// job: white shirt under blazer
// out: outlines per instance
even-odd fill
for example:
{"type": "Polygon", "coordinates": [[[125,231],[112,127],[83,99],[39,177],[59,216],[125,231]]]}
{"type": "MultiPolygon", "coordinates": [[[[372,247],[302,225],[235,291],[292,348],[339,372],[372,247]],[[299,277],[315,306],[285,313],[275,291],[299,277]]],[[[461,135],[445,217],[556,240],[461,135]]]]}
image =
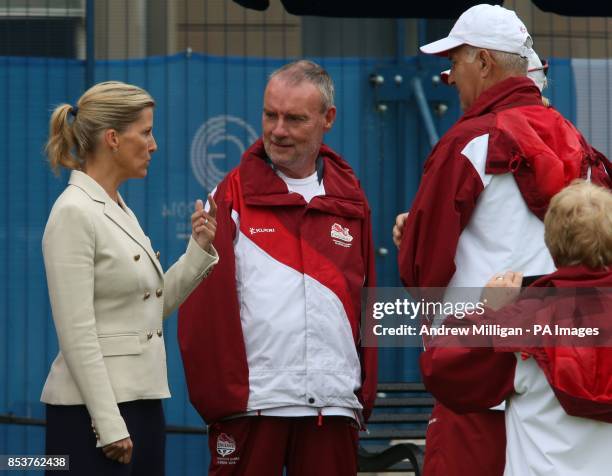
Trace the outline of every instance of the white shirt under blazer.
{"type": "Polygon", "coordinates": [[[113,200],[97,182],[83,172],[73,170],[68,186],[54,204],[43,235],[43,252],[53,317],[61,349],[53,363],[40,399],[46,403],[60,405],[85,404],[99,436],[98,447],[130,436],[116,403],[144,399],[170,398],[167,378],[166,357],[162,328],[163,319],[172,313],[211,270],[218,260],[217,252],[207,253],[191,238],[184,254],[165,274],[148,237],[144,234],[135,216],[119,196],[119,204],[113,200]]]}

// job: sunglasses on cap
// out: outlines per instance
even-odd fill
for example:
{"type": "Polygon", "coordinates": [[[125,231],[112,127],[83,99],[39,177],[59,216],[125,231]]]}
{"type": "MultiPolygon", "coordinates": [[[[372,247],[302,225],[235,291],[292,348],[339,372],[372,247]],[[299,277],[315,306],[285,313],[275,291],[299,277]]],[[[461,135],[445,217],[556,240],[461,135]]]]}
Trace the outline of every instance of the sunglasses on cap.
{"type": "Polygon", "coordinates": [[[542,70],[546,76],[547,74],[549,65],[546,59],[541,59],[542,66],[540,67],[536,67],[528,69],[528,73],[542,70]]]}

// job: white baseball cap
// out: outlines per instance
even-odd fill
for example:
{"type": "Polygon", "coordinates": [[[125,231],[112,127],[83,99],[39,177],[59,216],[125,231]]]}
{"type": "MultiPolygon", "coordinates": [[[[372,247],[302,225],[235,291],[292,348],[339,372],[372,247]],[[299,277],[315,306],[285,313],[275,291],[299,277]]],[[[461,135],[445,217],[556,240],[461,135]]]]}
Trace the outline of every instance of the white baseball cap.
{"type": "Polygon", "coordinates": [[[529,57],[533,42],[525,26],[514,11],[506,9],[498,5],[480,4],[467,9],[458,19],[447,37],[420,47],[421,51],[426,54],[433,54],[445,56],[449,50],[465,44],[477,47],[518,54],[523,57],[529,57]]]}
{"type": "MultiPolygon", "coordinates": [[[[532,50],[528,57],[528,70],[527,75],[536,85],[542,92],[547,86],[547,81],[546,72],[548,68],[548,63],[545,61],[541,61],[535,50],[532,50]]],[[[440,75],[441,81],[448,86],[448,82],[450,73],[450,68],[441,72],[440,75]]]]}

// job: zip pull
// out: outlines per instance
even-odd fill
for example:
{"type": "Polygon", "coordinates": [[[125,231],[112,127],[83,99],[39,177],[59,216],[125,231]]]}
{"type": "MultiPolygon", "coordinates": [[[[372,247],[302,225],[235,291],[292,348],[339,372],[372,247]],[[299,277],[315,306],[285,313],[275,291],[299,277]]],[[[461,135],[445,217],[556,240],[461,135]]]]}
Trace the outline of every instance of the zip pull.
{"type": "Polygon", "coordinates": [[[323,426],[323,419],[322,410],[320,409],[318,409],[317,426],[319,427],[323,426]]]}

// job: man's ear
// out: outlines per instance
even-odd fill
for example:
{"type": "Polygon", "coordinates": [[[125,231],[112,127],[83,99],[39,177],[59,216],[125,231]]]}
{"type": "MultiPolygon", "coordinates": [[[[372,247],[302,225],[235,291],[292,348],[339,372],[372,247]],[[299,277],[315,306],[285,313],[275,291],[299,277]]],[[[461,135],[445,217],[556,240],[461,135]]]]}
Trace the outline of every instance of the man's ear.
{"type": "Polygon", "coordinates": [[[336,117],[336,106],[332,106],[326,111],[325,116],[325,121],[324,128],[326,132],[330,130],[332,127],[336,117]]]}
{"type": "Polygon", "coordinates": [[[489,50],[480,50],[478,53],[478,61],[480,65],[480,76],[483,78],[487,78],[491,76],[495,63],[495,59],[489,50]]]}
{"type": "Polygon", "coordinates": [[[480,66],[480,73],[482,78],[486,78],[490,76],[492,71],[493,66],[495,61],[489,50],[483,49],[479,50],[477,60],[480,66]]]}

